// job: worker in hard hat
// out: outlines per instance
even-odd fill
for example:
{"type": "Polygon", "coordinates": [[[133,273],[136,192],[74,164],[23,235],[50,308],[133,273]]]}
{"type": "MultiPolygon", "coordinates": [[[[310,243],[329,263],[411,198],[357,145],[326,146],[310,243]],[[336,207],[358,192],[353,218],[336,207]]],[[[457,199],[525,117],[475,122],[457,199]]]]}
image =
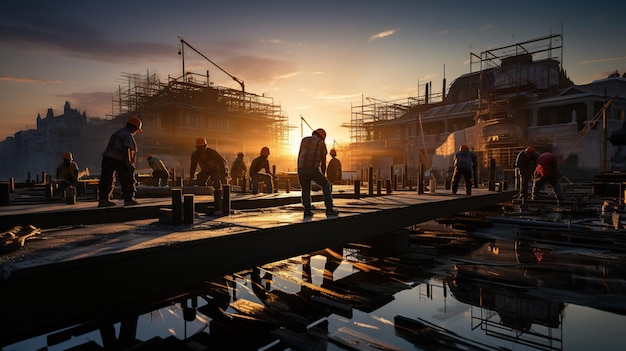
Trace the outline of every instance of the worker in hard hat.
{"type": "Polygon", "coordinates": [[[460,180],[463,176],[466,191],[466,195],[471,195],[472,184],[471,179],[473,170],[477,161],[477,156],[469,149],[468,145],[463,144],[455,155],[454,160],[454,169],[452,179],[452,193],[456,194],[458,190],[460,180]]]}
{"type": "Polygon", "coordinates": [[[531,180],[536,166],[536,162],[539,155],[536,151],[532,146],[528,146],[527,148],[519,152],[516,158],[515,169],[519,192],[516,197],[526,199],[529,197],[528,188],[528,184],[531,180]]]}
{"type": "Polygon", "coordinates": [[[340,160],[336,158],[337,153],[334,148],[330,150],[331,159],[328,163],[326,171],[326,175],[331,184],[336,184],[341,182],[342,178],[342,166],[340,160]]]}
{"type": "Polygon", "coordinates": [[[230,175],[234,182],[238,185],[242,186],[242,192],[245,192],[244,186],[245,182],[242,181],[246,178],[247,171],[247,167],[243,158],[245,153],[239,151],[236,158],[233,162],[230,169],[230,175]],[[241,180],[241,184],[240,183],[241,180]]]}
{"type": "Polygon", "coordinates": [[[117,205],[110,200],[114,189],[115,174],[121,184],[124,206],[130,206],[139,204],[135,199],[136,191],[136,184],[134,176],[137,150],[137,145],[134,135],[138,132],[142,131],[142,122],[137,116],[131,116],[127,121],[126,126],[118,130],[112,134],[102,155],[101,177],[99,183],[99,207],[107,207],[117,205]]]}
{"type": "Polygon", "coordinates": [[[65,189],[70,186],[76,186],[78,181],[79,173],[78,165],[74,161],[73,156],[71,152],[65,152],[62,156],[62,162],[59,163],[56,168],[56,176],[57,182],[59,189],[65,189]]]}
{"type": "Polygon", "coordinates": [[[273,181],[278,179],[278,176],[271,172],[268,157],[270,155],[270,151],[268,147],[262,147],[259,156],[254,159],[253,160],[250,167],[251,187],[252,194],[258,194],[259,190],[259,182],[263,181],[265,185],[265,193],[273,193],[273,181]]]}
{"type": "Polygon", "coordinates": [[[193,180],[196,176],[196,170],[198,165],[200,165],[200,171],[197,175],[197,186],[205,186],[210,185],[217,189],[221,189],[221,185],[227,183],[227,171],[226,160],[215,150],[208,147],[206,139],[200,137],[196,139],[196,150],[191,154],[190,175],[190,180],[193,180]]]}
{"type": "Polygon", "coordinates": [[[163,161],[154,155],[148,154],[146,158],[152,170],[153,182],[153,186],[157,187],[160,186],[168,186],[170,173],[163,161]]]}
{"type": "Polygon", "coordinates": [[[546,184],[550,184],[553,189],[557,202],[557,206],[561,206],[563,201],[562,194],[558,180],[560,179],[562,175],[558,163],[556,156],[550,152],[544,152],[537,157],[535,170],[534,171],[534,179],[531,198],[533,200],[537,199],[538,194],[546,184]]]}
{"type": "Polygon", "coordinates": [[[308,217],[312,216],[311,182],[314,182],[322,188],[327,216],[336,216],[339,212],[334,208],[333,204],[331,184],[325,175],[326,171],[326,161],[327,149],[325,144],[326,132],[323,128],[319,128],[313,131],[312,135],[302,139],[300,146],[298,157],[298,179],[302,189],[302,201],[304,209],[304,216],[308,217]]]}

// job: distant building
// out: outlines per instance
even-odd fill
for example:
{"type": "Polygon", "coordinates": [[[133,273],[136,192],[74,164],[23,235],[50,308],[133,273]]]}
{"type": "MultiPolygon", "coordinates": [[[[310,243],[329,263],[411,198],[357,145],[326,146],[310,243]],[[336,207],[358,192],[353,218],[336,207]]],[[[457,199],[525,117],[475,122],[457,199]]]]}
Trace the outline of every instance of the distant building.
{"type": "Polygon", "coordinates": [[[0,142],[0,179],[7,179],[13,176],[16,181],[42,180],[43,172],[54,177],[57,164],[62,160],[63,153],[68,151],[72,153],[81,170],[89,168],[90,172],[99,172],[101,159],[100,155],[112,130],[119,127],[111,121],[98,118],[88,118],[85,112],[71,108],[70,102],[65,102],[63,114],[55,117],[53,109],[48,109],[46,116],[42,118],[39,114],[36,118],[36,129],[20,131],[0,142]]]}
{"type": "Polygon", "coordinates": [[[555,56],[560,52],[561,35],[552,35],[546,37],[487,51],[473,57],[478,59],[480,70],[463,75],[454,81],[447,92],[433,94],[428,83],[424,95],[403,100],[383,101],[367,98],[368,102],[352,108],[350,157],[344,157],[347,169],[360,169],[364,178],[367,167],[373,167],[378,177],[387,178],[392,171],[397,174],[405,167],[414,180],[421,164],[431,174],[440,180],[448,176],[454,154],[462,144],[467,144],[479,157],[481,179],[488,180],[491,160],[495,160],[498,174],[513,169],[516,155],[528,145],[532,145],[539,151],[550,151],[562,157],[565,166],[592,173],[610,169],[616,164],[610,164],[614,151],[607,137],[621,128],[625,120],[626,100],[626,79],[617,76],[582,85],[576,85],[568,79],[555,56]],[[609,107],[604,105],[613,97],[609,107]],[[603,128],[602,117],[607,120],[603,128]]]}

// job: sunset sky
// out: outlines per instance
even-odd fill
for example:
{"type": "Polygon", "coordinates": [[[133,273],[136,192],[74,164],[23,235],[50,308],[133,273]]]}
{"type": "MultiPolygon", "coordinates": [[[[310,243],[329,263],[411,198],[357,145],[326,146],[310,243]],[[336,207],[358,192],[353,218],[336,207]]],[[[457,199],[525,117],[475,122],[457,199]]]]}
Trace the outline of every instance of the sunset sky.
{"type": "MultiPolygon", "coordinates": [[[[430,81],[434,92],[441,92],[444,69],[448,85],[458,76],[470,72],[469,61],[470,54],[556,33],[563,33],[563,66],[575,84],[585,84],[617,71],[622,75],[626,70],[626,26],[623,21],[626,13],[626,1],[596,1],[592,2],[550,1],[499,2],[493,1],[396,1],[390,0],[236,1],[183,0],[121,1],[16,1],[0,0],[0,141],[20,130],[35,128],[37,114],[44,116],[50,107],[59,116],[66,100],[92,118],[111,114],[112,95],[121,83],[122,74],[156,72],[162,81],[182,75],[179,35],[229,73],[243,80],[247,91],[272,97],[282,108],[292,126],[292,141],[297,144],[301,136],[300,115],[314,128],[323,127],[328,131],[328,143],[348,144],[350,131],[340,125],[350,121],[351,106],[360,105],[365,96],[385,101],[406,98],[423,94],[423,85],[430,81]]],[[[217,68],[190,51],[186,51],[186,70],[202,73],[208,69],[214,84],[239,89],[239,85],[217,68]]],[[[304,134],[309,135],[311,130],[305,125],[304,134]]]]}

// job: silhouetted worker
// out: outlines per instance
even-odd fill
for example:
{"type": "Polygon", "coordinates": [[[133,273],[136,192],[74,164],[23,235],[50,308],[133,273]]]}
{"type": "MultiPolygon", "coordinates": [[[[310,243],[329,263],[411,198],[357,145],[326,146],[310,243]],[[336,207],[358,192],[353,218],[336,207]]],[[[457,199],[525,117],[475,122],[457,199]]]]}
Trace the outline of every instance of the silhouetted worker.
{"type": "Polygon", "coordinates": [[[146,158],[152,170],[153,182],[153,186],[157,187],[160,186],[167,186],[168,184],[170,173],[163,161],[157,157],[150,154],[146,156],[146,158]]]}
{"type": "Polygon", "coordinates": [[[76,186],[78,181],[79,173],[78,166],[76,162],[74,162],[73,155],[69,152],[65,152],[62,157],[63,161],[58,164],[56,168],[56,173],[57,183],[60,189],[65,189],[70,186],[76,186]]]}
{"type": "Polygon", "coordinates": [[[242,180],[241,184],[242,186],[242,191],[246,191],[243,187],[243,179],[245,179],[247,172],[247,167],[243,159],[244,155],[244,152],[239,152],[236,159],[233,162],[230,169],[230,177],[234,180],[235,184],[239,185],[239,181],[242,180]]]}
{"type": "Polygon", "coordinates": [[[554,191],[557,202],[557,206],[562,206],[562,195],[558,181],[561,177],[561,174],[557,159],[555,155],[549,152],[544,152],[539,155],[536,162],[537,164],[534,173],[534,180],[532,192],[532,200],[535,200],[539,192],[545,185],[547,183],[551,185],[554,191]]]}
{"type": "Polygon", "coordinates": [[[534,172],[538,155],[533,147],[529,146],[524,150],[517,155],[515,167],[516,171],[516,176],[518,180],[519,184],[519,191],[517,196],[521,198],[528,198],[528,184],[530,181],[534,172]]]}
{"type": "Polygon", "coordinates": [[[138,117],[132,116],[127,121],[126,126],[112,134],[102,155],[101,177],[99,183],[99,207],[104,207],[115,206],[115,203],[110,200],[114,189],[114,176],[116,173],[121,184],[124,201],[124,206],[130,206],[139,204],[135,199],[136,187],[134,176],[137,146],[134,136],[137,132],[141,132],[142,122],[138,117]]]}
{"type": "Polygon", "coordinates": [[[259,188],[259,182],[263,181],[265,185],[265,193],[273,193],[273,180],[279,179],[276,175],[271,172],[268,158],[270,151],[268,147],[263,147],[260,152],[260,155],[253,160],[250,167],[250,171],[252,194],[258,194],[259,188]]]}
{"type": "Polygon", "coordinates": [[[464,179],[466,191],[466,195],[471,195],[472,184],[471,181],[472,172],[477,161],[476,155],[471,151],[467,145],[463,144],[460,148],[459,152],[456,153],[454,159],[454,169],[452,183],[452,193],[456,195],[458,188],[461,175],[464,179]]]}
{"type": "Polygon", "coordinates": [[[197,185],[200,186],[212,185],[216,189],[221,189],[221,184],[226,184],[226,161],[216,150],[207,147],[206,139],[202,138],[196,138],[196,150],[191,154],[190,175],[190,180],[194,179],[196,175],[195,173],[198,163],[201,169],[197,176],[197,185]]]}
{"type": "Polygon", "coordinates": [[[337,153],[335,149],[331,149],[330,152],[331,159],[328,164],[326,172],[327,177],[331,184],[336,184],[341,182],[342,178],[342,166],[340,160],[336,158],[337,153]]]}
{"type": "Polygon", "coordinates": [[[331,216],[340,213],[333,206],[333,202],[330,181],[325,177],[326,165],[326,159],[327,149],[325,143],[326,133],[324,129],[318,128],[309,136],[302,139],[300,146],[298,157],[298,179],[302,189],[302,201],[304,209],[304,216],[307,217],[313,216],[311,204],[311,182],[314,181],[322,188],[326,210],[326,214],[331,216]]]}

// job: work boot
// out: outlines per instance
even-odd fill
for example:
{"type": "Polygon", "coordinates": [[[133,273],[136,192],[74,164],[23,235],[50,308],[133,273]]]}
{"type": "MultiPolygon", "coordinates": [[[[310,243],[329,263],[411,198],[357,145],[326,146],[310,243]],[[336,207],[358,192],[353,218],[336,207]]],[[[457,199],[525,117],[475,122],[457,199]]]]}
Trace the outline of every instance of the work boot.
{"type": "Polygon", "coordinates": [[[339,213],[340,212],[336,209],[334,208],[330,208],[332,209],[327,209],[326,211],[326,215],[329,216],[337,216],[339,213]]]}
{"type": "Polygon", "coordinates": [[[98,207],[109,207],[116,206],[116,203],[113,202],[109,200],[105,199],[100,199],[99,202],[98,207]]]}
{"type": "Polygon", "coordinates": [[[126,199],[124,202],[124,206],[132,206],[140,204],[133,198],[129,199],[126,199]]]}

